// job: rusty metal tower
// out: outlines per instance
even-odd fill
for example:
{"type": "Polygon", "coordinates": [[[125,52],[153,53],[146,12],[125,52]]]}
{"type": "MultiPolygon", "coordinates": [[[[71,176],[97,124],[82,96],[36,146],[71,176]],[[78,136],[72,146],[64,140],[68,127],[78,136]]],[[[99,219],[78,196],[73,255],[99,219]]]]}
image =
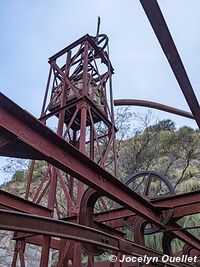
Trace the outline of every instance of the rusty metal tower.
{"type": "MultiPolygon", "coordinates": [[[[115,148],[115,133],[112,90],[112,80],[113,68],[109,59],[108,50],[108,38],[106,35],[97,33],[96,37],[86,35],[49,58],[50,69],[42,109],[40,120],[46,125],[53,126],[54,130],[57,134],[99,165],[117,176],[117,168],[115,148]]],[[[48,165],[45,175],[41,179],[41,183],[33,197],[30,198],[31,182],[32,184],[35,161],[32,161],[30,171],[26,192],[26,199],[30,199],[34,202],[40,204],[45,195],[47,199],[47,208],[52,210],[51,216],[62,218],[62,216],[58,206],[57,193],[58,188],[64,192],[66,208],[66,216],[77,215],[77,221],[82,197],[86,188],[83,183],[75,179],[72,175],[64,177],[62,172],[58,169],[50,165],[48,165]]],[[[63,245],[60,251],[60,263],[67,259],[71,259],[74,266],[81,266],[81,249],[79,244],[71,241],[63,241],[63,245]]],[[[43,245],[43,250],[41,262],[41,266],[47,266],[48,263],[51,238],[45,237],[43,245]]],[[[105,208],[107,203],[101,198],[100,205],[105,208]]]]}

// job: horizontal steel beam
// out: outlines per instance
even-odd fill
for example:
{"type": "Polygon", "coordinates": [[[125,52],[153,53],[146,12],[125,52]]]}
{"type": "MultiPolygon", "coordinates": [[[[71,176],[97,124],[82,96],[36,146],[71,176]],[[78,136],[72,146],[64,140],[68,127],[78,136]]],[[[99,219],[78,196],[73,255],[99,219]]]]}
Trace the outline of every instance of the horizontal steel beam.
{"type": "Polygon", "coordinates": [[[163,229],[164,227],[161,222],[160,215],[155,209],[154,206],[143,197],[133,191],[102,168],[56,134],[35,118],[6,97],[0,92],[0,155],[34,159],[43,159],[65,172],[71,175],[86,184],[90,187],[100,191],[104,195],[115,201],[128,209],[138,213],[141,216],[163,229]],[[1,137],[3,141],[1,145],[1,137]]]}
{"type": "Polygon", "coordinates": [[[195,214],[200,213],[200,204],[198,203],[194,204],[191,204],[186,206],[182,206],[174,209],[173,219],[177,220],[185,216],[191,215],[195,214]]]}
{"type": "Polygon", "coordinates": [[[20,211],[32,214],[48,217],[51,217],[52,212],[53,211],[45,207],[32,202],[16,196],[7,192],[0,190],[0,205],[6,208],[9,208],[13,210],[20,211]]]}
{"type": "Polygon", "coordinates": [[[161,198],[151,202],[154,203],[154,206],[162,210],[173,208],[176,208],[190,206],[191,209],[192,205],[200,203],[200,190],[196,191],[195,191],[177,195],[167,196],[165,198],[161,198]]]}
{"type": "MultiPolygon", "coordinates": [[[[160,198],[155,200],[151,200],[151,202],[154,206],[154,207],[163,211],[166,210],[174,208],[174,213],[173,218],[176,219],[183,216],[195,214],[200,212],[200,190],[197,191],[195,191],[187,193],[176,195],[167,196],[164,198],[160,198]]],[[[97,214],[95,214],[95,220],[99,221],[104,222],[135,216],[136,214],[122,207],[119,208],[97,214]]]]}
{"type": "Polygon", "coordinates": [[[94,49],[96,53],[101,59],[103,63],[110,67],[110,70],[113,74],[114,72],[114,70],[112,65],[110,61],[100,49],[99,50],[95,42],[92,37],[88,34],[85,35],[74,42],[60,51],[55,54],[49,58],[49,62],[50,64],[54,61],[55,61],[60,57],[62,56],[69,51],[77,46],[86,42],[90,42],[89,43],[94,49]]]}
{"type": "MultiPolygon", "coordinates": [[[[26,243],[27,243],[39,246],[43,246],[44,237],[43,235],[29,234],[24,234],[17,232],[18,236],[14,237],[13,236],[13,240],[18,240],[25,239],[26,243]]],[[[53,238],[51,238],[51,241],[50,246],[52,249],[59,250],[60,248],[60,240],[53,238]]]]}
{"type": "Polygon", "coordinates": [[[125,218],[136,215],[136,214],[129,210],[125,209],[121,207],[121,208],[109,210],[104,212],[98,213],[97,212],[94,216],[96,221],[105,222],[110,221],[117,220],[125,218]]]}
{"type": "MultiPolygon", "coordinates": [[[[54,237],[68,239],[93,244],[102,247],[106,249],[110,249],[115,251],[119,251],[125,254],[137,256],[142,256],[146,255],[149,257],[158,257],[160,262],[163,254],[159,252],[146,247],[141,246],[133,242],[119,238],[113,236],[104,232],[95,229],[80,225],[72,223],[60,221],[54,219],[41,217],[35,215],[31,215],[23,213],[11,211],[0,210],[0,229],[36,234],[41,234],[54,237]]],[[[180,264],[176,264],[168,263],[165,265],[172,266],[183,266],[180,264]]],[[[186,264],[186,266],[191,266],[190,264],[186,264]]]]}

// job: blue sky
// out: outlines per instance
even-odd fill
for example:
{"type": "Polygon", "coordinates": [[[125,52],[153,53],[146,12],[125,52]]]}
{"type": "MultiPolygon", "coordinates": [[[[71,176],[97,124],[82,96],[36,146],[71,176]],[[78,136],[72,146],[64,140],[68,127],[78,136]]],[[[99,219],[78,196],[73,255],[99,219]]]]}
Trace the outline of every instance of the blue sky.
{"type": "MultiPolygon", "coordinates": [[[[112,63],[115,69],[113,80],[114,98],[128,98],[145,99],[166,104],[182,109],[189,110],[166,59],[138,0],[112,0],[106,1],[76,0],[72,1],[60,0],[55,1],[51,0],[9,0],[0,2],[0,17],[1,25],[0,32],[1,36],[0,47],[1,60],[0,65],[0,90],[9,97],[37,117],[39,116],[49,67],[47,61],[50,56],[78,38],[87,33],[94,35],[96,31],[97,16],[101,16],[101,32],[108,34],[110,41],[110,51],[112,63]]],[[[198,55],[200,44],[199,28],[200,22],[199,9],[200,11],[200,0],[158,0],[176,44],[196,94],[200,98],[200,77],[199,73],[200,67],[200,61],[198,55]]],[[[170,118],[174,120],[178,127],[185,125],[196,127],[195,123],[188,119],[182,119],[176,116],[166,114],[163,112],[153,111],[154,116],[161,119],[170,118]]],[[[133,108],[132,111],[146,112],[146,108],[133,108]]],[[[0,172],[0,182],[4,180],[4,175],[0,172]]],[[[4,164],[6,160],[0,159],[0,167],[4,164]]]]}

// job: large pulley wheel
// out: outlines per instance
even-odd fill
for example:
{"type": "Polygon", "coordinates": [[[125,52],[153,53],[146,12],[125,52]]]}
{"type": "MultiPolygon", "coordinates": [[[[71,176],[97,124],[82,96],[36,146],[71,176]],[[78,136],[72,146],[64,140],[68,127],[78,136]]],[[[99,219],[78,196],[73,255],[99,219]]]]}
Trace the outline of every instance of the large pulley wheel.
{"type": "MultiPolygon", "coordinates": [[[[168,178],[161,174],[155,171],[143,171],[136,173],[127,178],[125,184],[135,192],[136,192],[144,197],[151,202],[151,201],[171,195],[175,195],[175,191],[173,187],[168,178]]],[[[163,211],[162,216],[162,224],[165,225],[170,221],[173,216],[174,211],[175,210],[171,209],[169,210],[163,211]]],[[[161,229],[160,228],[150,223],[149,222],[145,228],[144,233],[145,234],[152,234],[157,232],[161,229]]],[[[129,219],[124,219],[123,223],[125,224],[123,225],[131,230],[135,229],[131,222],[129,222],[129,219]]]]}

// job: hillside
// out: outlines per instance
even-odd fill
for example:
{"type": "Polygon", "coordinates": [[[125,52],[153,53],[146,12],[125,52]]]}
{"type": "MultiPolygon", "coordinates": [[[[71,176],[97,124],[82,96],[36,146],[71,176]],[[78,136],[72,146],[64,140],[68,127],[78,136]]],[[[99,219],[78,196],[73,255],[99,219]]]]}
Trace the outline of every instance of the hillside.
{"type": "MultiPolygon", "coordinates": [[[[168,120],[164,120],[151,123],[148,117],[140,117],[140,127],[131,127],[132,120],[127,120],[128,112],[124,114],[120,114],[118,126],[117,145],[117,152],[119,160],[120,178],[123,181],[132,174],[144,170],[150,170],[157,171],[167,177],[175,190],[177,194],[188,192],[200,189],[200,132],[189,127],[183,127],[176,129],[174,121],[168,120]]],[[[11,159],[4,168],[5,173],[12,173],[12,179],[4,183],[0,188],[13,194],[23,197],[26,189],[26,183],[28,176],[29,162],[17,159],[11,159]]],[[[33,183],[30,191],[34,194],[39,185],[40,181],[46,170],[47,166],[45,162],[36,161],[36,167],[33,174],[33,183]]],[[[161,235],[159,234],[146,236],[147,246],[160,250],[161,235]]],[[[183,218],[179,223],[185,226],[189,226],[200,225],[200,215],[195,215],[183,218]]],[[[178,251],[182,245],[180,241],[174,240],[173,245],[174,251],[178,251]]],[[[64,196],[58,187],[58,192],[60,195],[59,205],[64,207],[63,202],[64,196]]],[[[194,235],[200,238],[199,230],[190,230],[194,235]]],[[[151,190],[157,191],[158,183],[152,183],[153,189],[151,190]]],[[[65,175],[65,182],[68,183],[68,179],[65,175]]],[[[42,204],[46,204],[44,199],[42,204]]],[[[63,214],[66,212],[63,208],[63,214]]],[[[2,236],[5,240],[5,235],[2,236]]],[[[1,249],[0,256],[1,258],[1,249]]]]}

